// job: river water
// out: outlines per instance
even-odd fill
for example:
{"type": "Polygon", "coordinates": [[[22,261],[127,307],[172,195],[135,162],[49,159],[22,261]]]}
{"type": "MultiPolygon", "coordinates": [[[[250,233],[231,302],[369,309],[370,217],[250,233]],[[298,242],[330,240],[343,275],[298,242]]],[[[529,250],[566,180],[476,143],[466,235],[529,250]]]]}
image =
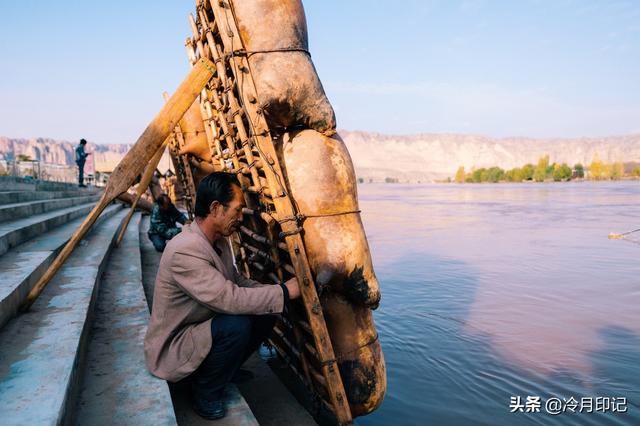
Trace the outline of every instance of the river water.
{"type": "Polygon", "coordinates": [[[382,292],[382,304],[374,315],[387,364],[388,384],[386,399],[376,412],[357,420],[360,425],[422,424],[449,425],[476,424],[499,425],[538,424],[640,424],[640,237],[633,241],[607,239],[607,234],[640,228],[640,181],[609,183],[484,184],[439,185],[363,184],[358,188],[363,220],[382,292]]]}

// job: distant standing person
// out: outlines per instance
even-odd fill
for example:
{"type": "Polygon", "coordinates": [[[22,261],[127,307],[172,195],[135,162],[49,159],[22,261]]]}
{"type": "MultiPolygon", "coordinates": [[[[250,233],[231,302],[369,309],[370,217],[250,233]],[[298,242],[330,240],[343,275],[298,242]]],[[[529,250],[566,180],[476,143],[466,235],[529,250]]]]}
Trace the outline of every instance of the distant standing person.
{"type": "Polygon", "coordinates": [[[158,252],[163,252],[167,241],[170,240],[182,230],[175,225],[178,223],[185,224],[187,219],[185,215],[177,210],[177,208],[172,203],[169,197],[165,194],[161,194],[157,199],[153,207],[150,219],[150,227],[148,233],[149,238],[158,252]]]}
{"type": "Polygon", "coordinates": [[[75,149],[76,159],[76,163],[79,169],[79,187],[87,187],[84,184],[84,167],[87,157],[91,154],[85,152],[85,146],[88,142],[84,139],[81,139],[79,145],[75,149]]]}

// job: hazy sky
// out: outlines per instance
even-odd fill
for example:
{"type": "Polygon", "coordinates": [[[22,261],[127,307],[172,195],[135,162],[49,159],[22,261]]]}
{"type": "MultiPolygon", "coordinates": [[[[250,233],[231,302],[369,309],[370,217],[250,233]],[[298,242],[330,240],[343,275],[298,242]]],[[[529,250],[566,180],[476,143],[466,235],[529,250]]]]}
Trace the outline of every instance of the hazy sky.
{"type": "MultiPolygon", "coordinates": [[[[475,133],[491,136],[599,136],[640,132],[640,1],[416,1],[347,1],[305,0],[312,57],[326,91],[336,111],[339,128],[398,134],[429,132],[475,133]]],[[[183,44],[189,30],[186,15],[194,9],[195,1],[20,1],[0,2],[0,135],[12,137],[48,137],[76,140],[81,137],[100,143],[133,143],[163,103],[161,92],[174,90],[189,70],[183,44]]]]}

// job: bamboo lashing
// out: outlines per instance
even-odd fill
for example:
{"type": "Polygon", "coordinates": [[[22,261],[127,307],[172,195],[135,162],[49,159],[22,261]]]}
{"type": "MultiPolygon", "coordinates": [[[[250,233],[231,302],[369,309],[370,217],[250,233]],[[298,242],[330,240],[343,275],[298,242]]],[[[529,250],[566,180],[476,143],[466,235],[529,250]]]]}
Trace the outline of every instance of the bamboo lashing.
{"type": "MultiPolygon", "coordinates": [[[[214,165],[218,168],[235,172],[241,180],[246,199],[259,199],[262,210],[276,213],[280,217],[297,217],[298,212],[288,193],[281,168],[266,120],[256,101],[258,97],[247,57],[233,54],[243,49],[231,3],[224,1],[198,2],[197,18],[190,16],[188,20],[194,36],[186,43],[187,55],[191,62],[203,57],[211,59],[216,65],[216,76],[203,91],[200,100],[203,104],[204,119],[213,122],[211,134],[210,147],[216,151],[212,155],[214,165]],[[231,158],[231,164],[225,163],[224,158],[231,158]],[[243,161],[239,161],[239,153],[244,155],[243,161]]],[[[322,380],[308,379],[313,376],[308,362],[299,360],[305,371],[302,380],[316,389],[317,381],[324,385],[331,408],[340,424],[352,424],[352,417],[316,290],[297,221],[293,220],[280,223],[281,231],[279,236],[286,245],[286,253],[293,265],[288,267],[272,250],[269,263],[274,264],[279,275],[293,272],[299,281],[303,307],[312,338],[310,342],[318,359],[322,380]]],[[[274,241],[274,236],[268,239],[243,225],[239,232],[256,242],[280,250],[282,241],[274,241]]],[[[249,264],[260,272],[266,272],[269,268],[265,264],[253,261],[249,264]]],[[[296,350],[300,353],[305,350],[304,345],[296,350]]]]}
{"type": "Polygon", "coordinates": [[[22,306],[22,310],[28,310],[80,241],[90,229],[104,209],[120,194],[127,191],[171,132],[187,110],[213,75],[215,66],[207,59],[202,57],[196,64],[167,103],[163,107],[114,170],[100,199],[92,210],[29,293],[22,306]]]}

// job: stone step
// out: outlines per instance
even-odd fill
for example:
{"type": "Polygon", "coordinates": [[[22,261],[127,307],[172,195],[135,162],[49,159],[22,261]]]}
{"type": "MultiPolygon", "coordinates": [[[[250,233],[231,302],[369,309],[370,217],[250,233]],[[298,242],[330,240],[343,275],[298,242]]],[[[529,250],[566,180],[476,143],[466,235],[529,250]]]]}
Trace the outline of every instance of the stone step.
{"type": "Polygon", "coordinates": [[[176,425],[176,420],[167,383],[151,375],[145,367],[143,342],[149,319],[149,314],[142,285],[139,232],[140,213],[135,213],[120,245],[113,249],[100,284],[97,302],[89,340],[83,381],[77,406],[76,424],[125,425],[176,425]]]}
{"type": "Polygon", "coordinates": [[[60,182],[41,180],[26,177],[4,176],[0,176],[0,190],[5,191],[62,191],[78,189],[77,183],[60,182]]]}
{"type": "Polygon", "coordinates": [[[244,363],[243,368],[251,371],[254,375],[254,379],[238,384],[238,388],[261,426],[277,426],[285,424],[292,424],[298,426],[317,426],[316,422],[306,409],[300,404],[290,389],[283,383],[272,369],[283,369],[291,371],[284,361],[278,362],[275,349],[268,349],[263,346],[244,363]]]}
{"type": "Polygon", "coordinates": [[[20,203],[41,200],[48,200],[60,198],[66,198],[97,194],[101,192],[92,188],[91,190],[77,188],[77,189],[65,191],[10,191],[0,192],[0,206],[8,204],[20,203]]]}
{"type": "Polygon", "coordinates": [[[25,218],[19,219],[9,222],[0,223],[0,255],[4,254],[12,248],[38,235],[41,235],[56,227],[60,226],[76,218],[87,215],[91,210],[95,203],[86,203],[80,205],[44,213],[25,218]]]}
{"type": "Polygon", "coordinates": [[[120,225],[127,211],[121,210],[91,231],[82,244],[77,247],[28,312],[22,314],[10,321],[0,331],[0,418],[3,425],[46,424],[68,424],[73,421],[73,414],[82,371],[76,367],[82,365],[88,333],[91,327],[91,318],[97,294],[99,280],[120,225]]]}
{"type": "Polygon", "coordinates": [[[101,196],[97,194],[86,194],[81,196],[62,198],[43,200],[31,201],[4,205],[0,206],[0,222],[9,221],[19,217],[23,218],[52,211],[88,203],[96,203],[101,196]]]}
{"type": "Polygon", "coordinates": [[[140,230],[139,234],[142,269],[143,285],[148,306],[150,313],[153,302],[153,296],[155,280],[159,265],[162,253],[157,252],[148,237],[147,231],[148,232],[150,225],[150,216],[143,216],[140,225],[140,230]]]}
{"type": "MultiPolygon", "coordinates": [[[[0,271],[2,271],[2,280],[0,280],[0,329],[10,319],[15,316],[20,305],[26,296],[54,259],[57,254],[84,220],[84,215],[33,239],[14,248],[0,257],[0,271]]],[[[121,210],[122,206],[117,203],[106,208],[94,225],[94,228],[102,222],[121,210]]]]}
{"type": "MultiPolygon", "coordinates": [[[[214,420],[208,420],[199,416],[192,408],[192,404],[189,386],[181,382],[179,383],[171,384],[171,392],[178,425],[183,426],[260,426],[254,415],[254,414],[235,384],[231,383],[226,386],[224,392],[224,403],[226,414],[222,419],[214,420]]],[[[266,398],[270,389],[263,389],[266,398]]]]}

